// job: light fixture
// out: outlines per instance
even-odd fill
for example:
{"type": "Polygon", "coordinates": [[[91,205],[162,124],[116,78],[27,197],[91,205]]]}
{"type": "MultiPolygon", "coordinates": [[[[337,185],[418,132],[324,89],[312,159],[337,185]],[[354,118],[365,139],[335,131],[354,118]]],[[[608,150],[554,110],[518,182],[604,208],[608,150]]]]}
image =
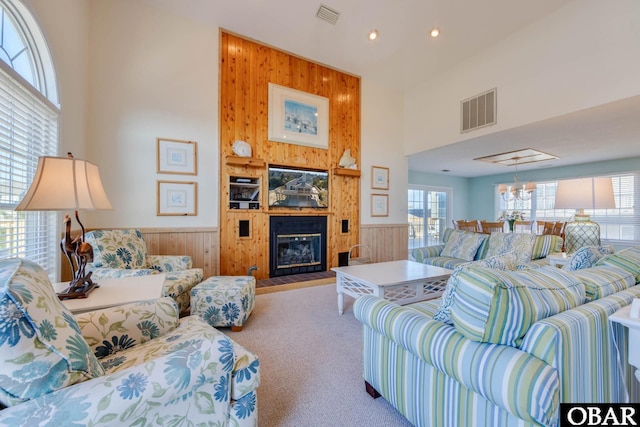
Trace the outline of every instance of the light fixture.
{"type": "Polygon", "coordinates": [[[57,295],[61,299],[86,298],[87,294],[98,285],[91,280],[91,272],[86,274],[85,268],[87,263],[93,261],[93,249],[89,243],[85,242],[85,229],[78,216],[78,210],[113,209],[102,185],[98,168],[95,164],[87,161],[73,158],[72,154],[68,152],[68,157],[40,157],[34,179],[22,200],[14,210],[19,211],[50,211],[75,210],[75,217],[81,228],[82,234],[74,238],[71,237],[71,221],[69,214],[65,216],[65,235],[60,244],[63,253],[69,261],[73,274],[73,278],[67,289],[57,295]]]}
{"type": "Polygon", "coordinates": [[[436,27],[435,27],[430,30],[430,36],[433,38],[435,38],[439,36],[440,34],[440,30],[436,27]]]}
{"type": "Polygon", "coordinates": [[[584,209],[608,209],[615,208],[615,202],[611,178],[601,177],[594,178],[583,178],[559,181],[557,186],[554,209],[575,209],[580,211],[574,215],[574,221],[567,223],[565,230],[565,247],[567,253],[572,253],[584,246],[600,245],[600,225],[589,220],[591,216],[584,214],[584,209]]]}
{"type": "Polygon", "coordinates": [[[513,157],[515,168],[514,182],[510,184],[499,184],[499,192],[505,202],[516,200],[526,201],[531,199],[533,191],[537,190],[535,182],[529,182],[525,184],[519,181],[518,172],[517,168],[519,157],[513,157]]]}
{"type": "Polygon", "coordinates": [[[373,41],[373,40],[377,39],[378,35],[378,34],[377,30],[373,30],[369,32],[368,38],[373,41]]]}

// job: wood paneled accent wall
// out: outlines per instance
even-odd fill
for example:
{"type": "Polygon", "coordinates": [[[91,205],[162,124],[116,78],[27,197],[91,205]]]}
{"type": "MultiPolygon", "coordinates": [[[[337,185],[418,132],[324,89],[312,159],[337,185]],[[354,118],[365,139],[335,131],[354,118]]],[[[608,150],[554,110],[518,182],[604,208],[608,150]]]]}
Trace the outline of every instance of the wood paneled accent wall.
{"type": "Polygon", "coordinates": [[[350,176],[336,173],[341,156],[348,147],[360,167],[360,78],[221,30],[220,40],[220,270],[223,275],[247,274],[248,269],[255,265],[259,269],[253,274],[258,278],[267,278],[269,274],[268,255],[268,231],[270,215],[328,215],[328,268],[338,266],[338,253],[348,251],[351,246],[359,242],[360,177],[358,172],[350,176]],[[269,82],[290,88],[329,98],[329,149],[268,141],[268,86],[269,82]],[[270,210],[267,205],[267,168],[269,164],[326,170],[330,172],[330,205],[326,210],[280,208],[270,210]],[[229,209],[229,176],[257,177],[261,179],[260,210],[229,209]],[[236,140],[244,140],[252,146],[252,158],[243,163],[233,158],[232,144],[236,140]],[[249,220],[250,236],[239,237],[239,220],[249,220]],[[349,232],[341,233],[341,220],[349,220],[349,232]]]}
{"type": "MultiPolygon", "coordinates": [[[[188,255],[192,257],[193,268],[203,268],[204,278],[219,274],[219,234],[216,228],[183,228],[179,229],[151,228],[139,228],[147,247],[147,253],[151,255],[188,255]]],[[[67,259],[64,256],[61,260],[61,281],[70,281],[72,277],[67,259]]],[[[74,231],[74,236],[80,231],[74,231]]]]}
{"type": "Polygon", "coordinates": [[[386,224],[384,225],[363,225],[361,228],[361,243],[371,248],[373,262],[382,262],[408,259],[408,224],[386,224]]]}

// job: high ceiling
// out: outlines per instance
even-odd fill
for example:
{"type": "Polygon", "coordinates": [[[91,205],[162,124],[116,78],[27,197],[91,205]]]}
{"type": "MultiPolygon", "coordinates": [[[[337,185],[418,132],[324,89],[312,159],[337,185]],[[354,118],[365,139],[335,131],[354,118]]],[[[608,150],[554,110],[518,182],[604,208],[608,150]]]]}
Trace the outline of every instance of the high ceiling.
{"type": "MultiPolygon", "coordinates": [[[[539,19],[565,6],[569,0],[345,0],[147,0],[151,3],[165,7],[174,13],[221,27],[236,33],[399,90],[407,91],[434,75],[447,69],[539,19]],[[315,16],[321,2],[341,13],[336,24],[332,25],[315,16]],[[428,33],[432,27],[438,27],[442,35],[436,39],[429,38],[428,33]],[[380,35],[375,42],[368,40],[367,34],[374,28],[380,35]]],[[[520,170],[557,166],[640,155],[640,144],[630,142],[638,139],[640,130],[640,96],[589,110],[527,126],[469,140],[410,156],[409,169],[435,173],[447,168],[452,175],[468,177],[511,172],[513,168],[471,160],[475,158],[521,148],[532,148],[561,157],[557,160],[522,166],[520,170]],[[615,133],[615,143],[602,143],[615,133]]]]}

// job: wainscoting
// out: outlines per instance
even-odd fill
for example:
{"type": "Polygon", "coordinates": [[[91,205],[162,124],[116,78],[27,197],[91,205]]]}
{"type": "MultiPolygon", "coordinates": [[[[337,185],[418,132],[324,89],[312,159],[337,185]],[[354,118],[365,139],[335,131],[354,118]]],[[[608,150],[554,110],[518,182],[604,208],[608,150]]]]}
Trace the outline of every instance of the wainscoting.
{"type": "MultiPolygon", "coordinates": [[[[204,277],[219,275],[220,267],[220,259],[226,256],[220,253],[219,229],[215,228],[188,228],[180,229],[154,228],[139,228],[147,245],[149,254],[168,255],[188,255],[192,257],[194,267],[203,268],[204,277]]],[[[379,262],[408,259],[408,224],[386,224],[384,225],[361,225],[360,230],[360,243],[368,246],[372,251],[372,262],[379,262]]],[[[61,281],[71,281],[71,274],[67,260],[64,257],[61,261],[61,281]]],[[[79,232],[74,231],[74,236],[79,232]]]]}
{"type": "Polygon", "coordinates": [[[372,258],[373,262],[382,262],[408,259],[408,224],[386,224],[384,225],[362,225],[360,229],[360,243],[368,246],[372,251],[372,258]]]}
{"type": "MultiPolygon", "coordinates": [[[[219,233],[217,228],[184,228],[180,229],[156,228],[139,228],[147,245],[148,254],[157,255],[187,255],[191,256],[194,268],[203,268],[204,277],[219,275],[219,233]]],[[[71,273],[67,259],[62,257],[61,264],[61,281],[71,281],[71,273]]],[[[75,230],[74,235],[79,233],[75,230]]]]}

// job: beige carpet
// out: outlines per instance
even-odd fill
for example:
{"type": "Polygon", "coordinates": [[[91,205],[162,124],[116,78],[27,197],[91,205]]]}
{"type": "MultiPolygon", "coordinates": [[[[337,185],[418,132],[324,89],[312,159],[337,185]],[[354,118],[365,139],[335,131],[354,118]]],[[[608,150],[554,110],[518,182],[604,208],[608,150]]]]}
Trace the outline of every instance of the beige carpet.
{"type": "Polygon", "coordinates": [[[345,315],[339,316],[337,309],[337,298],[334,284],[326,284],[279,292],[257,295],[254,311],[241,332],[234,333],[223,329],[233,340],[259,355],[261,367],[261,384],[258,390],[258,418],[260,427],[386,426],[411,426],[409,422],[382,398],[373,399],[365,392],[362,374],[362,325],[353,317],[351,297],[345,297],[345,315]]]}

